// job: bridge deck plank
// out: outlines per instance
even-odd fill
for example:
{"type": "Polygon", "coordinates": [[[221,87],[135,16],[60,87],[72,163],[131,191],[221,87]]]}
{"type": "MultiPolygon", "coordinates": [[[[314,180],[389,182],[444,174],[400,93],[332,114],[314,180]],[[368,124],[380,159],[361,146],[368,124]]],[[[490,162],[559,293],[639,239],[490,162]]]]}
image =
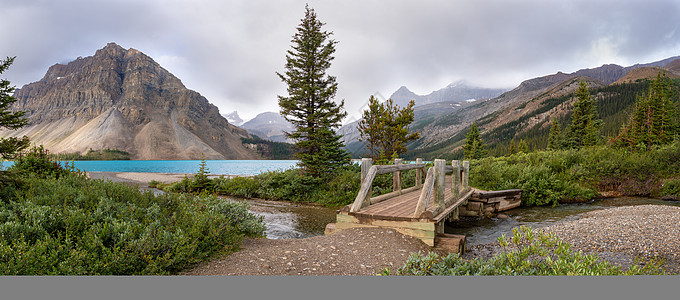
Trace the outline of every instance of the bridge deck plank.
{"type": "MultiPolygon", "coordinates": [[[[353,214],[359,216],[363,216],[378,219],[411,219],[412,217],[420,197],[421,190],[416,190],[369,206],[353,214]]],[[[451,181],[450,176],[447,176],[445,194],[445,199],[451,197],[451,181]]],[[[432,195],[428,204],[428,209],[432,209],[438,205],[434,200],[434,195],[432,195]]]]}

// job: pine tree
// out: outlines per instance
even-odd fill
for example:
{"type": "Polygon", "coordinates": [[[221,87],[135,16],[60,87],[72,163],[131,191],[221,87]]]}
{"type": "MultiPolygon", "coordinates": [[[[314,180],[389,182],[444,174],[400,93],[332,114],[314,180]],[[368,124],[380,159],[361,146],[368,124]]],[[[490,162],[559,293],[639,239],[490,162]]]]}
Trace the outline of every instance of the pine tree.
{"type": "MultiPolygon", "coordinates": [[[[28,125],[28,120],[24,116],[25,112],[21,111],[10,112],[9,107],[18,100],[12,96],[15,89],[8,80],[2,79],[0,81],[0,128],[4,128],[13,130],[28,125]]],[[[13,158],[14,154],[26,148],[30,145],[30,140],[25,136],[22,138],[11,137],[7,138],[0,138],[0,156],[5,159],[9,159],[13,158]]],[[[0,62],[0,75],[14,62],[15,57],[7,57],[6,59],[0,62]]]]}
{"type": "Polygon", "coordinates": [[[407,151],[406,144],[410,141],[418,139],[420,137],[418,132],[410,133],[409,128],[414,119],[414,112],[413,108],[415,103],[412,99],[406,107],[401,108],[390,99],[384,103],[380,103],[373,95],[369,99],[369,108],[363,112],[362,119],[358,125],[358,129],[361,135],[361,140],[365,141],[373,159],[377,161],[387,160],[391,157],[398,157],[407,151]]]}
{"type": "Polygon", "coordinates": [[[464,154],[464,159],[479,159],[483,158],[487,156],[487,151],[481,139],[476,123],[472,123],[470,130],[466,136],[466,142],[463,146],[464,154]]]}
{"type": "Polygon", "coordinates": [[[306,12],[292,40],[292,50],[287,51],[285,68],[286,72],[277,74],[283,82],[287,84],[288,97],[278,96],[281,115],[294,125],[295,131],[286,133],[287,137],[296,141],[295,145],[298,151],[296,156],[300,161],[300,165],[307,175],[317,178],[327,178],[339,167],[349,162],[349,154],[343,149],[343,145],[335,131],[341,124],[341,120],[348,114],[343,110],[344,99],[337,105],[333,100],[337,91],[336,77],[327,75],[326,70],[331,67],[336,41],[329,39],[333,32],[322,31],[321,27],[325,24],[318,20],[314,10],[306,6],[306,12]]]}
{"type": "Polygon", "coordinates": [[[676,139],[680,133],[680,120],[678,120],[680,113],[680,109],[676,100],[677,96],[670,80],[665,74],[660,71],[657,76],[656,80],[650,82],[649,90],[646,96],[639,95],[636,99],[633,112],[630,116],[628,123],[623,125],[618,136],[614,140],[614,145],[636,149],[647,149],[649,146],[666,144],[676,139]]]}
{"type": "Polygon", "coordinates": [[[558,120],[556,119],[552,122],[550,129],[548,141],[547,150],[558,150],[562,148],[561,145],[561,138],[562,140],[561,131],[561,127],[558,120]]]}
{"type": "Polygon", "coordinates": [[[566,144],[567,148],[580,148],[588,146],[592,146],[598,144],[600,139],[600,130],[602,122],[598,119],[597,112],[594,100],[591,96],[586,83],[582,80],[576,93],[577,100],[574,103],[572,118],[572,122],[566,132],[566,144]]]}
{"type": "Polygon", "coordinates": [[[525,140],[523,139],[521,139],[518,148],[518,152],[523,153],[528,153],[530,152],[529,147],[525,140]]]}
{"type": "Polygon", "coordinates": [[[513,138],[510,143],[510,145],[508,151],[509,155],[513,155],[513,154],[517,153],[517,147],[516,149],[514,138],[513,138]]]}

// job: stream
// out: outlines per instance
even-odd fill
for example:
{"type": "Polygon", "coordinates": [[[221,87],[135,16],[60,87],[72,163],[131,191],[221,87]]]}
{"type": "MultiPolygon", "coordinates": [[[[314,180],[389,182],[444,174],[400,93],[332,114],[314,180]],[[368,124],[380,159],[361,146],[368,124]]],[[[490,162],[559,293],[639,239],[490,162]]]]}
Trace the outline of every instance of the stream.
{"type": "MultiPolygon", "coordinates": [[[[612,207],[652,204],[661,205],[680,206],[680,201],[668,201],[657,199],[634,197],[619,197],[593,200],[587,203],[571,204],[563,204],[556,207],[522,207],[503,212],[508,218],[486,218],[478,220],[453,222],[447,223],[445,227],[445,233],[466,235],[468,245],[484,244],[494,242],[503,234],[510,234],[513,227],[525,225],[535,228],[549,226],[557,222],[576,220],[580,214],[590,211],[612,207]]],[[[267,229],[265,233],[267,238],[274,239],[304,238],[324,234],[326,224],[335,222],[336,209],[317,206],[305,205],[281,201],[255,200],[240,200],[250,204],[250,210],[258,215],[263,216],[267,229]]]]}

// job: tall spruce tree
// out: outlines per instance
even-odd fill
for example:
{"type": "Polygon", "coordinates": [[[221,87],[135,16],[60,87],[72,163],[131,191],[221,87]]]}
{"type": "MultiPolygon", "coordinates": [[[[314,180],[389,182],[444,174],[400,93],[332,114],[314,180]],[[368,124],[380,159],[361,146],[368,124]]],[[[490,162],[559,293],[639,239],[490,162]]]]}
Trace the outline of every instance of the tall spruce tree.
{"type": "Polygon", "coordinates": [[[566,132],[566,139],[565,143],[567,148],[580,148],[588,146],[593,146],[599,143],[600,139],[600,129],[602,125],[602,121],[598,117],[595,102],[588,89],[586,82],[581,81],[575,95],[577,99],[574,103],[572,118],[572,122],[566,132]]]}
{"type": "Polygon", "coordinates": [[[665,74],[660,71],[657,76],[656,80],[651,81],[647,95],[638,95],[633,111],[627,123],[623,125],[619,134],[614,140],[614,145],[636,149],[646,149],[650,146],[655,145],[661,145],[669,143],[680,136],[680,109],[677,102],[677,95],[670,80],[665,74]]]}
{"type": "Polygon", "coordinates": [[[344,99],[338,104],[333,101],[337,91],[336,77],[327,75],[326,70],[331,67],[336,41],[329,38],[333,33],[320,30],[324,23],[318,20],[314,10],[306,6],[306,12],[292,40],[292,49],[287,51],[285,69],[285,74],[276,73],[287,86],[288,97],[278,96],[281,115],[294,125],[295,131],[285,133],[290,138],[296,141],[295,145],[298,151],[296,156],[300,161],[300,167],[309,175],[316,178],[327,178],[339,167],[349,162],[349,155],[343,148],[343,144],[335,131],[341,124],[341,120],[348,114],[343,110],[344,99]]]}
{"type": "MultiPolygon", "coordinates": [[[[18,100],[13,95],[15,87],[10,85],[9,81],[5,79],[0,79],[0,128],[12,129],[18,129],[28,124],[28,120],[24,118],[25,112],[21,111],[10,112],[9,109],[12,104],[18,100]]],[[[0,156],[5,159],[13,158],[14,154],[26,148],[30,145],[30,140],[25,136],[22,138],[11,137],[7,138],[0,138],[0,156]]],[[[0,61],[0,75],[14,62],[15,57],[8,57],[4,60],[0,61]]]]}
{"type": "Polygon", "coordinates": [[[562,148],[562,140],[561,127],[558,120],[554,119],[552,122],[550,130],[548,139],[547,150],[558,150],[562,148]]]}
{"type": "Polygon", "coordinates": [[[362,118],[357,127],[361,135],[361,140],[365,141],[372,158],[377,161],[389,160],[390,157],[398,157],[407,151],[406,144],[410,141],[418,139],[420,136],[418,132],[411,133],[409,128],[414,119],[414,112],[413,108],[415,103],[412,99],[407,106],[402,108],[395,104],[389,98],[385,103],[381,103],[373,96],[369,96],[369,108],[363,112],[362,118]]]}
{"type": "Polygon", "coordinates": [[[464,159],[479,159],[483,158],[487,156],[487,151],[484,144],[481,139],[479,131],[475,122],[471,126],[470,130],[466,136],[466,143],[462,146],[464,151],[464,159]]]}

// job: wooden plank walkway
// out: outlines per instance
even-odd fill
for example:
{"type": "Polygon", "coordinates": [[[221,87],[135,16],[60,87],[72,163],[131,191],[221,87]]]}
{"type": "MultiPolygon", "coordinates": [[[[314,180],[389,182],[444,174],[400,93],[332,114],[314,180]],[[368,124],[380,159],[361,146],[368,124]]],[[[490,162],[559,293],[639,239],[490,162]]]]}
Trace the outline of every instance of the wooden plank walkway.
{"type": "MultiPolygon", "coordinates": [[[[358,212],[354,212],[349,214],[359,217],[375,219],[403,221],[409,221],[414,220],[413,215],[420,197],[421,190],[418,189],[369,206],[362,209],[358,212]]],[[[451,196],[451,187],[452,183],[451,176],[447,176],[445,190],[445,199],[449,199],[451,196]]],[[[428,210],[432,210],[438,205],[434,200],[434,195],[432,195],[427,207],[428,210]]]]}

